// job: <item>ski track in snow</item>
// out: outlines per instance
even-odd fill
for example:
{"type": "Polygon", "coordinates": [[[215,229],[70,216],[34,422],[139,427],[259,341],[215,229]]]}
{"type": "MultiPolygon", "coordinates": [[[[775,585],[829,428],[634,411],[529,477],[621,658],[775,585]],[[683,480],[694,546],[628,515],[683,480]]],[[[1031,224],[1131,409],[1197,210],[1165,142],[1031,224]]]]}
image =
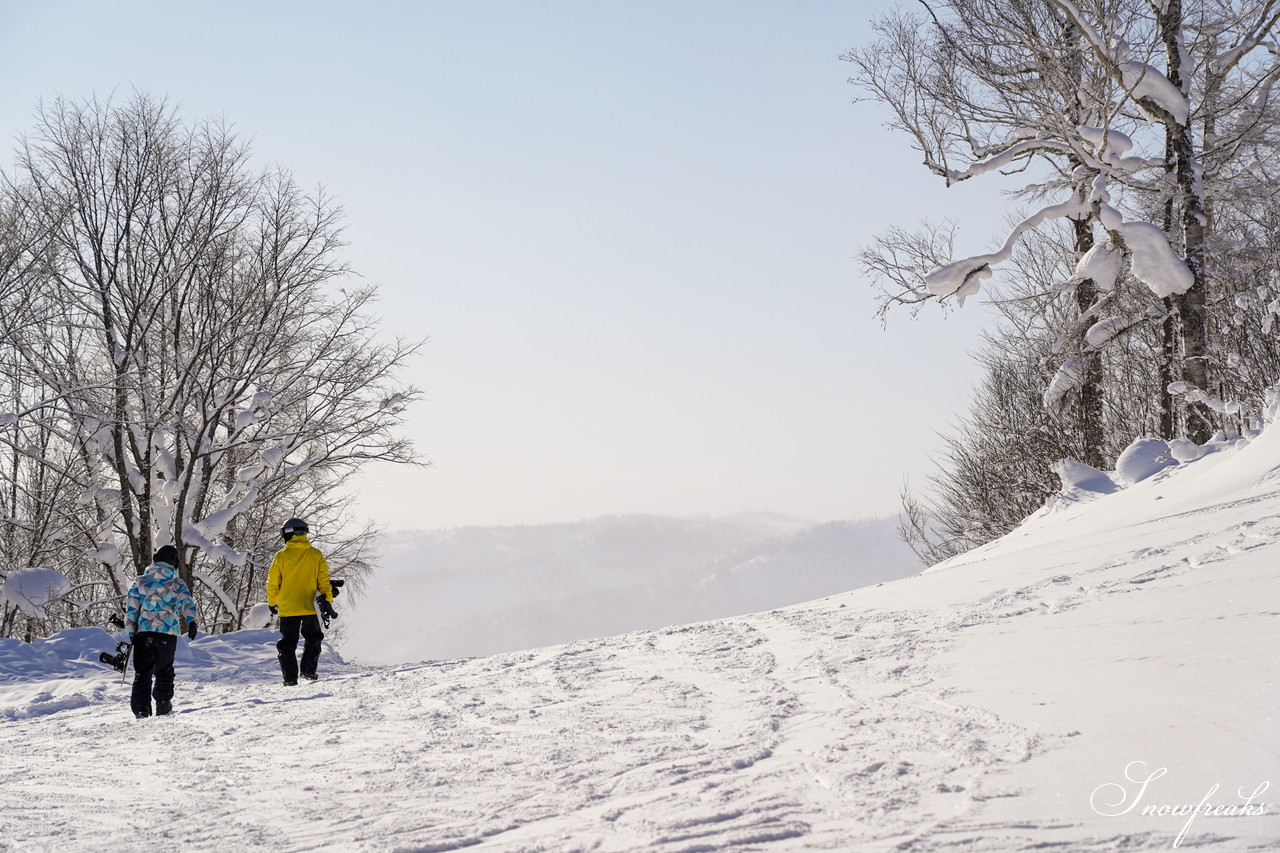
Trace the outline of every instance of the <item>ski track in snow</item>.
{"type": "Polygon", "coordinates": [[[968,801],[986,763],[1026,759],[1033,739],[987,714],[947,704],[902,659],[920,665],[918,629],[896,612],[858,626],[849,608],[793,610],[482,659],[383,669],[340,666],[330,679],[296,690],[258,679],[233,683],[181,681],[173,718],[122,722],[124,687],[100,704],[30,719],[45,731],[5,740],[6,754],[18,764],[3,785],[29,805],[5,818],[13,850],[95,849],[102,832],[124,838],[123,849],[146,849],[178,837],[201,848],[307,850],[372,842],[370,849],[441,850],[464,849],[737,850],[793,839],[813,848],[844,849],[866,817],[875,831],[864,838],[903,835],[968,801]],[[156,813],[137,814],[135,778],[144,791],[171,786],[172,795],[144,796],[156,813]],[[76,768],[51,774],[50,762],[76,768]],[[62,757],[46,755],[54,743],[62,757]]]}
{"type": "MultiPolygon", "coordinates": [[[[1173,515],[1098,526],[1088,546],[1070,535],[1026,533],[1027,544],[970,555],[915,578],[766,613],[481,658],[381,667],[351,666],[326,653],[320,683],[282,688],[268,643],[254,661],[216,660],[216,637],[195,643],[215,658],[207,668],[179,666],[174,715],[135,723],[128,714],[127,687],[101,669],[33,685],[0,685],[10,707],[0,709],[0,851],[149,850],[177,845],[197,850],[604,851],[899,850],[903,851],[1122,850],[1169,848],[1182,820],[1102,818],[1088,808],[1089,791],[1150,751],[1149,728],[1180,744],[1197,738],[1214,710],[1215,666],[1185,659],[1207,696],[1186,697],[1197,717],[1110,722],[1127,752],[1113,752],[1097,709],[1126,689],[1088,671],[1060,669],[1029,681],[1018,665],[1042,631],[1059,630],[1085,653],[1114,606],[1132,614],[1131,630],[1200,611],[1198,626],[1221,625],[1223,651],[1251,655],[1261,707],[1276,708],[1274,652],[1259,653],[1257,625],[1276,637],[1277,493],[1263,493],[1173,515]],[[1023,679],[1004,697],[974,674],[981,642],[1009,649],[1009,677],[1023,679]],[[1108,770],[1053,800],[1049,768],[1092,763],[1108,770]],[[1226,622],[1212,611],[1232,584],[1246,591],[1226,622]],[[1054,717],[1052,695],[1072,697],[1066,718],[1054,717]]],[[[1181,846],[1214,851],[1272,849],[1280,828],[1275,814],[1233,820],[1204,818],[1181,846]]],[[[1275,722],[1261,727],[1243,710],[1214,734],[1260,767],[1276,767],[1275,722]]],[[[1157,695],[1167,674],[1156,670],[1133,690],[1157,695]]]]}

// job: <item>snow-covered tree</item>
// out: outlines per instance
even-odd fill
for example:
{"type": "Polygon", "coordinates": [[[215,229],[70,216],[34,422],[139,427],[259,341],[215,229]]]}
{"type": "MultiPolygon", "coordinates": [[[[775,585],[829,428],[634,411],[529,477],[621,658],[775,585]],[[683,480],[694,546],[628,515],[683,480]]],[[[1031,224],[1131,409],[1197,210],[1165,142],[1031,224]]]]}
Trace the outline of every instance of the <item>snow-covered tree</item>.
{"type": "Polygon", "coordinates": [[[1277,11],[1273,2],[1104,0],[1076,3],[1065,0],[947,0],[923,3],[925,15],[894,14],[877,21],[878,40],[848,54],[858,84],[894,110],[894,126],[909,133],[924,156],[925,165],[950,183],[993,172],[1028,172],[1035,180],[1014,193],[1026,202],[1039,202],[994,252],[946,262],[920,274],[890,278],[902,287],[892,300],[954,299],[961,304],[1008,258],[1021,238],[1052,220],[1066,219],[1075,224],[1080,267],[1072,280],[1080,307],[1078,352],[1067,355],[1053,381],[1062,390],[1088,394],[1097,381],[1095,351],[1125,320],[1109,313],[1110,294],[1130,279],[1167,301],[1168,329],[1177,336],[1167,348],[1188,404],[1185,417],[1169,428],[1205,441],[1217,422],[1202,400],[1212,389],[1209,306],[1212,288],[1206,253],[1211,230],[1210,179],[1232,171],[1230,164],[1259,150],[1277,69],[1273,45],[1277,11]]]}
{"type": "MultiPolygon", "coordinates": [[[[1280,75],[1275,28],[1280,18],[1280,5],[1272,0],[1161,0],[1118,7],[1108,2],[1075,3],[1070,0],[1050,0],[1083,35],[1092,59],[1148,122],[1163,129],[1164,155],[1160,167],[1164,186],[1157,186],[1154,194],[1166,196],[1165,236],[1184,264],[1190,283],[1167,289],[1179,330],[1181,380],[1188,416],[1179,429],[1199,442],[1210,438],[1216,424],[1212,409],[1204,403],[1215,387],[1211,363],[1228,354],[1211,352],[1209,304],[1216,294],[1208,254],[1212,233],[1208,185],[1238,168],[1240,154],[1256,150],[1275,114],[1270,104],[1272,86],[1280,75]]],[[[1125,246],[1125,229],[1101,191],[1092,200],[1114,244],[1141,262],[1141,247],[1125,246]]],[[[1183,276],[1181,269],[1160,266],[1167,279],[1183,276]]]]}
{"type": "MultiPolygon", "coordinates": [[[[183,572],[207,613],[220,612],[223,625],[234,625],[252,600],[249,589],[284,516],[342,507],[341,483],[367,460],[415,461],[411,445],[394,433],[418,391],[397,381],[397,373],[417,344],[380,340],[370,311],[375,289],[357,283],[341,257],[340,211],[322,192],[306,193],[281,169],[254,171],[247,146],[222,122],[187,122],[166,102],[141,93],[123,104],[56,100],[40,105],[35,128],[19,148],[17,166],[3,181],[4,207],[23,227],[0,233],[0,245],[18,260],[1,268],[0,289],[21,292],[24,313],[0,315],[0,353],[33,402],[0,431],[5,448],[75,487],[75,504],[59,508],[57,537],[77,543],[118,593],[160,544],[177,544],[183,556],[183,572]],[[29,445],[21,430],[35,423],[53,440],[54,452],[29,445]],[[267,506],[278,518],[253,514],[267,506]]],[[[330,511],[329,546],[341,554],[343,520],[330,511]]]]}
{"type": "Polygon", "coordinates": [[[1078,233],[1070,222],[1029,233],[1018,245],[998,279],[986,291],[995,318],[984,330],[973,356],[984,369],[967,412],[940,433],[943,446],[924,490],[903,489],[903,537],[928,565],[1005,535],[1061,488],[1055,464],[1063,458],[1088,459],[1092,451],[1111,468],[1131,436],[1154,433],[1160,423],[1163,386],[1158,368],[1162,342],[1158,325],[1143,321],[1152,301],[1136,288],[1112,295],[1112,311],[1125,319],[1123,328],[1107,328],[1108,346],[1095,352],[1098,371],[1109,387],[1127,391],[1094,398],[1101,411],[1085,413],[1088,395],[1067,393],[1045,406],[1045,395],[1059,393],[1063,343],[1070,339],[1079,311],[1074,292],[1054,286],[1073,274],[1076,266],[1072,251],[1078,233]],[[1080,429],[1080,423],[1096,417],[1103,443],[1080,429]]]}
{"type": "Polygon", "coordinates": [[[1017,497],[1052,488],[1052,454],[1069,455],[1103,468],[1136,435],[1188,436],[1200,442],[1240,426],[1246,410],[1261,411],[1266,389],[1280,378],[1280,344],[1271,332],[1280,304],[1274,273],[1280,234],[1274,227],[1278,113],[1271,100],[1278,64],[1277,3],[1236,0],[939,0],[922,0],[918,16],[899,11],[875,21],[877,40],[845,56],[855,67],[854,82],[893,110],[893,127],[910,135],[929,169],[950,184],[995,172],[1025,176],[1010,194],[1024,210],[995,250],[975,257],[954,257],[954,227],[888,230],[863,250],[864,267],[883,287],[882,308],[935,301],[962,304],[999,270],[1005,281],[991,293],[1003,316],[978,353],[988,372],[971,411],[948,439],[930,500],[907,494],[908,534],[938,555],[984,542],[1037,504],[1017,497]],[[1013,403],[1042,405],[1045,413],[1001,411],[1013,403]],[[1027,431],[1019,443],[1004,435],[1014,421],[1027,431]],[[1040,254],[1041,274],[1029,274],[1028,254],[1040,254]],[[1028,382],[1042,386],[1040,396],[1027,393],[1028,382]]]}
{"type": "MultiPolygon", "coordinates": [[[[909,133],[924,156],[925,165],[950,185],[995,171],[1024,171],[1037,160],[1049,169],[1038,183],[1016,193],[1039,208],[1016,226],[1000,251],[965,269],[955,263],[935,248],[906,269],[892,272],[904,233],[891,232],[863,255],[869,269],[893,283],[888,302],[912,302],[953,297],[960,305],[991,273],[992,266],[1008,259],[1024,233],[1058,217],[1074,223],[1076,251],[1081,256],[1094,246],[1094,215],[1085,201],[1096,167],[1077,128],[1107,126],[1106,101],[1096,95],[1107,86],[1085,61],[1080,36],[1063,16],[1044,3],[1005,3],[968,1],[925,6],[928,14],[914,17],[898,11],[877,21],[878,41],[845,56],[856,67],[855,81],[894,110],[896,128],[909,133]],[[1045,208],[1042,200],[1054,194],[1066,200],[1045,208]]],[[[1097,354],[1080,344],[1063,354],[1074,393],[1081,398],[1079,427],[1093,465],[1100,462],[1102,389],[1097,354]]],[[[1073,325],[1095,308],[1098,286],[1090,276],[1075,276],[1070,283],[1078,310],[1073,325]]],[[[929,237],[913,236],[908,242],[927,246],[929,237]]]]}

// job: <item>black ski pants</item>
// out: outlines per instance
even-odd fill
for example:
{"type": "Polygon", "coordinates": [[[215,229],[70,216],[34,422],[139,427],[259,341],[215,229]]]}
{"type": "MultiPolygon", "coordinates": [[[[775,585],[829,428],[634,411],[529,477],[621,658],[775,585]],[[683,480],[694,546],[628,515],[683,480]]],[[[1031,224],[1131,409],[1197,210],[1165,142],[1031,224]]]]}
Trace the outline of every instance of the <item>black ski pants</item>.
{"type": "Polygon", "coordinates": [[[137,718],[152,716],[152,695],[155,700],[155,714],[160,715],[170,714],[174,688],[174,661],[178,637],[174,635],[145,631],[136,633],[133,639],[133,659],[135,674],[131,697],[131,709],[137,718]]]}
{"type": "Polygon", "coordinates": [[[283,616],[279,618],[281,637],[277,644],[278,653],[282,674],[285,682],[296,682],[299,675],[299,664],[296,653],[300,633],[305,642],[301,660],[301,675],[312,677],[316,676],[323,635],[317,614],[298,616],[283,616]]]}

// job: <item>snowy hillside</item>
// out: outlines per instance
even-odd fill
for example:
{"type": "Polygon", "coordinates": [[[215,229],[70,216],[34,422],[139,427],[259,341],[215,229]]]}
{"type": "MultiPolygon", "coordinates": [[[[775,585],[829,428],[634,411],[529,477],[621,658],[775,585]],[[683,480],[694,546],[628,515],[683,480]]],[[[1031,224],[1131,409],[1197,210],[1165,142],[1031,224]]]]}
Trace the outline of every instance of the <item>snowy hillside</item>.
{"type": "Polygon", "coordinates": [[[1226,449],[1115,490],[1115,478],[1079,478],[1069,497],[1004,539],[920,575],[770,612],[481,658],[375,668],[325,660],[320,684],[285,689],[277,684],[268,631],[184,641],[174,716],[133,722],[118,676],[84,660],[98,648],[86,633],[69,634],[28,646],[0,640],[1,850],[102,850],[699,851],[860,850],[951,851],[1191,849],[1234,852],[1277,848],[1280,811],[1271,806],[1279,763],[1280,678],[1274,649],[1280,630],[1280,429],[1244,447],[1226,449]]]}
{"type": "Polygon", "coordinates": [[[745,514],[721,518],[685,519],[645,515],[613,516],[563,524],[492,528],[475,527],[388,535],[381,540],[383,565],[352,614],[343,656],[364,663],[385,663],[491,654],[740,614],[787,605],[920,572],[922,565],[897,536],[897,517],[814,525],[780,515],[745,514]]]}

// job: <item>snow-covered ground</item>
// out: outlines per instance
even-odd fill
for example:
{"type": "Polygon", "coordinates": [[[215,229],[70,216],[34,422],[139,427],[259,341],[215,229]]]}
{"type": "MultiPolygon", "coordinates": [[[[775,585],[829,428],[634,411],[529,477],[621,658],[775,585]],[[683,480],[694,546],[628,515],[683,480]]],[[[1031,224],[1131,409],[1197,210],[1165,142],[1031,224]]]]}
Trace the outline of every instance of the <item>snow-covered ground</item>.
{"type": "Polygon", "coordinates": [[[1004,539],[914,577],[764,613],[484,657],[373,667],[325,659],[319,684],[279,687],[268,631],[184,641],[174,716],[132,721],[118,675],[85,660],[107,644],[106,634],[70,633],[28,646],[0,640],[0,850],[355,850],[630,851],[861,850],[954,851],[1193,849],[1223,852],[1280,847],[1280,810],[1272,806],[1280,761],[1276,643],[1280,636],[1280,428],[1239,449],[1226,449],[1104,495],[1096,477],[1004,539]],[[1219,814],[1175,815],[1204,804],[1219,814]]]}
{"type": "Polygon", "coordinates": [[[610,516],[570,523],[511,527],[475,527],[386,535],[380,543],[381,567],[353,611],[342,603],[343,657],[363,663],[396,663],[407,660],[484,655],[741,614],[796,603],[917,573],[922,568],[917,558],[897,537],[897,517],[815,524],[773,514],[745,514],[720,518],[687,519],[645,515],[610,516]]]}

